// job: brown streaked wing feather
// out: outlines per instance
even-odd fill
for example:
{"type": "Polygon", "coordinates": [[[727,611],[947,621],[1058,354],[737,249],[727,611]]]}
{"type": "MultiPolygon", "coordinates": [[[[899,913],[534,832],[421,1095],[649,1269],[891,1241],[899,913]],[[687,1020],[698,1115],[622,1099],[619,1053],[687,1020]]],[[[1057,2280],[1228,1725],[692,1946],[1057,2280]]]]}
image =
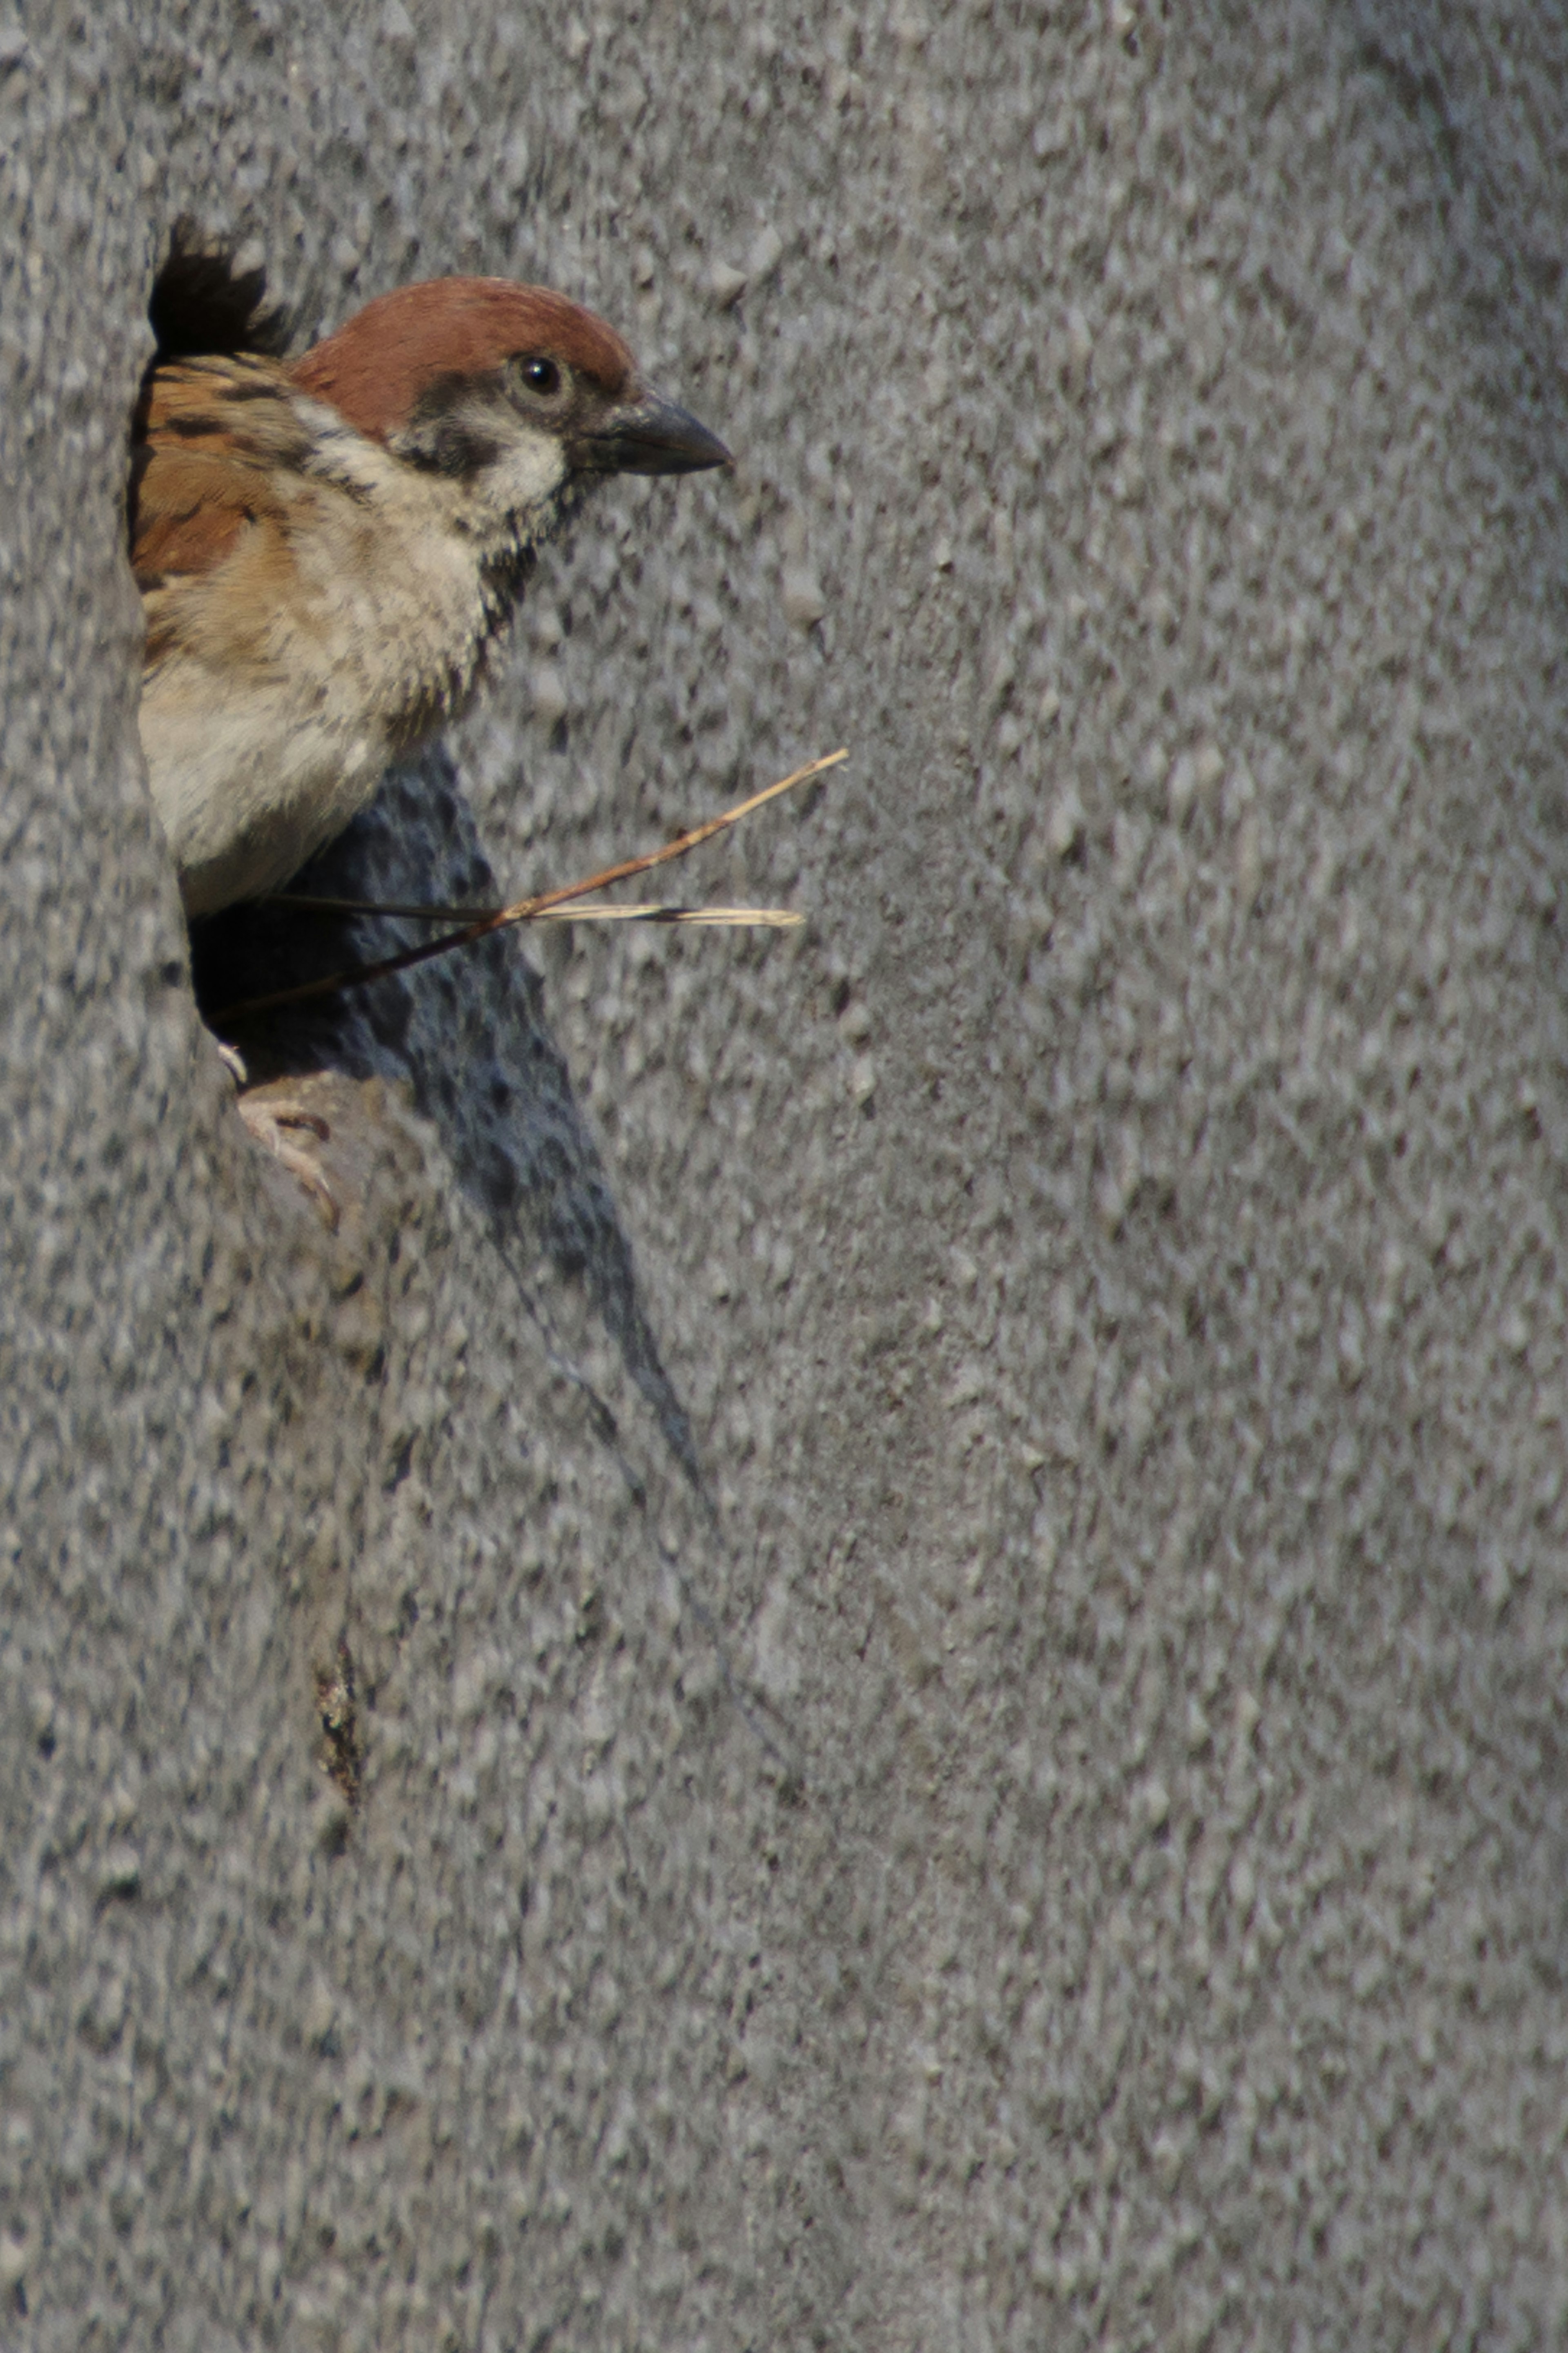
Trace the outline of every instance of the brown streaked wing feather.
{"type": "Polygon", "coordinates": [[[238,477],[235,466],[188,451],[153,449],[136,484],[137,500],[132,551],[132,570],[139,586],[149,590],[175,575],[199,575],[214,569],[229,551],[258,502],[256,484],[238,477]]]}
{"type": "Polygon", "coordinates": [[[133,423],[129,521],[132,572],[142,594],[147,627],[145,662],[152,666],[169,651],[180,635],[178,582],[212,573],[236,550],[248,526],[280,527],[285,511],[272,478],[279,468],[291,471],[301,465],[310,447],[288,396],[283,372],[268,362],[239,356],[163,364],[152,371],[133,423]]]}

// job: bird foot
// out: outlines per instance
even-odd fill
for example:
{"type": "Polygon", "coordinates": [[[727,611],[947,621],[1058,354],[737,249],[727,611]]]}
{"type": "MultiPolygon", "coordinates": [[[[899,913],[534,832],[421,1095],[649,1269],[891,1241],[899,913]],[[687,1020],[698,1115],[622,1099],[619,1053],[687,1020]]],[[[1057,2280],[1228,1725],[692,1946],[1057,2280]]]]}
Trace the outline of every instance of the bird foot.
{"type": "Polygon", "coordinates": [[[295,1132],[308,1132],[320,1142],[330,1141],[331,1128],[327,1121],[284,1098],[258,1103],[241,1095],[237,1105],[247,1132],[293,1176],[311,1199],[329,1229],[337,1230],[341,1215],[339,1204],[311,1152],[294,1139],[295,1132]]]}
{"type": "Polygon", "coordinates": [[[308,1194],[328,1228],[335,1232],[340,1221],[340,1207],[312,1152],[295,1138],[301,1134],[313,1136],[319,1144],[330,1141],[331,1132],[328,1121],[286,1093],[263,1096],[260,1088],[247,1092],[247,1075],[243,1060],[235,1049],[218,1041],[218,1053],[236,1082],[237,1111],[250,1136],[279,1162],[308,1194]]]}

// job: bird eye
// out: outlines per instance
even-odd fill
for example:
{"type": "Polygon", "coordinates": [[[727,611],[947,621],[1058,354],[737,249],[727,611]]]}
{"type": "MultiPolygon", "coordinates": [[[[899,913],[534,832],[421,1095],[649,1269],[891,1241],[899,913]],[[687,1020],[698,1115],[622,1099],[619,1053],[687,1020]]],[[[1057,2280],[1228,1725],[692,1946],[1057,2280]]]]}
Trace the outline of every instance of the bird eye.
{"type": "Polygon", "coordinates": [[[554,361],[545,357],[535,356],[523,359],[520,364],[520,373],[523,383],[531,392],[542,397],[552,397],[561,388],[561,370],[554,361]]]}

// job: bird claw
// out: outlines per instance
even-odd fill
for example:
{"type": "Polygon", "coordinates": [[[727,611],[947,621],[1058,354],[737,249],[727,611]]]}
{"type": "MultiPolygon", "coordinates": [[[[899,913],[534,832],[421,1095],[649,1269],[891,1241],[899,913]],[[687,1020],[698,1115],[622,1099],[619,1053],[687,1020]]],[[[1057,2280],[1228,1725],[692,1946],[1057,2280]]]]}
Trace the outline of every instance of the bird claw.
{"type": "Polygon", "coordinates": [[[237,1104],[241,1119],[253,1139],[269,1152],[310,1196],[329,1229],[335,1231],[340,1222],[341,1208],[326,1179],[311,1155],[290,1138],[289,1130],[306,1131],[321,1142],[330,1141],[331,1126],[322,1117],[286,1100],[262,1103],[242,1096],[237,1104]]]}
{"type": "MultiPolygon", "coordinates": [[[[237,1108],[249,1135],[289,1172],[310,1197],[329,1229],[336,1231],[342,1210],[328,1181],[310,1152],[292,1140],[289,1131],[303,1131],[322,1144],[331,1140],[331,1130],[328,1121],[301,1103],[286,1096],[261,1100],[258,1090],[248,1093],[237,1092],[237,1108]]],[[[218,1052],[239,1091],[246,1087],[248,1076],[242,1058],[236,1050],[218,1041],[218,1052]]]]}

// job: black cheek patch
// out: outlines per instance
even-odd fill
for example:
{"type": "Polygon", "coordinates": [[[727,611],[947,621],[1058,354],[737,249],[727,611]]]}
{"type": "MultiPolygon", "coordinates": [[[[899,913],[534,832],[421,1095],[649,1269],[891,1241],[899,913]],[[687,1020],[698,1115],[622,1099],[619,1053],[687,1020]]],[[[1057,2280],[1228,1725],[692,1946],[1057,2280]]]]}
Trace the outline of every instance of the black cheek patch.
{"type": "Polygon", "coordinates": [[[494,462],[500,454],[500,444],[491,436],[458,417],[451,416],[415,426],[397,440],[397,455],[418,469],[450,478],[468,478],[494,462]]]}
{"type": "Polygon", "coordinates": [[[493,463],[501,455],[501,444],[491,428],[487,427],[475,413],[472,383],[458,378],[437,384],[424,394],[405,430],[392,443],[398,457],[420,470],[454,479],[469,477],[493,463]]]}

